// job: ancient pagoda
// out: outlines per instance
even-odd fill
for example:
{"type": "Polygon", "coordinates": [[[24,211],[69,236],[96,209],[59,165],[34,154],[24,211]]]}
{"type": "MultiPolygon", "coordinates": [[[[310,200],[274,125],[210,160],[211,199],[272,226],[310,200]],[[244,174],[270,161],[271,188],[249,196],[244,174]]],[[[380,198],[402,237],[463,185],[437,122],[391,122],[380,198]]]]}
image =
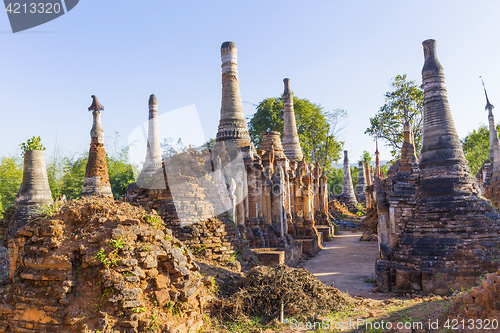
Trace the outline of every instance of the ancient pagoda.
{"type": "MultiPolygon", "coordinates": [[[[400,291],[421,289],[426,293],[445,294],[475,285],[482,274],[498,270],[500,254],[500,216],[485,199],[479,196],[479,188],[466,161],[459,138],[455,129],[448,102],[443,69],[436,56],[436,40],[427,40],[423,42],[425,61],[422,71],[424,96],[423,113],[423,144],[419,167],[419,178],[416,184],[416,202],[411,209],[411,203],[407,200],[404,215],[396,214],[398,209],[396,193],[388,194],[390,218],[388,225],[389,232],[396,234],[401,229],[399,240],[385,256],[386,260],[379,260],[376,267],[378,283],[385,279],[385,285],[400,291]],[[409,218],[404,216],[410,211],[414,212],[409,218]]],[[[407,162],[402,166],[410,166],[407,162]]]]}
{"type": "Polygon", "coordinates": [[[283,142],[283,146],[284,152],[290,162],[297,162],[302,160],[303,156],[302,150],[300,145],[295,116],[293,102],[293,94],[290,88],[290,79],[285,77],[284,82],[284,91],[283,95],[284,111],[284,119],[283,142]]]}
{"type": "Polygon", "coordinates": [[[88,109],[93,115],[93,125],[90,133],[91,137],[91,141],[88,160],[82,193],[82,196],[100,196],[111,197],[113,196],[109,179],[104,142],[104,132],[101,123],[101,113],[105,108],[100,104],[95,95],[92,95],[93,102],[88,109]]]}
{"type": "Polygon", "coordinates": [[[221,116],[216,137],[216,142],[226,141],[226,145],[230,142],[238,146],[248,145],[250,142],[250,137],[244,115],[239,85],[237,58],[237,49],[235,43],[229,41],[223,43],[221,47],[222,73],[222,87],[221,116]]]}
{"type": "Polygon", "coordinates": [[[165,189],[165,182],[163,177],[162,162],[158,117],[158,107],[156,95],[151,94],[148,102],[149,108],[148,133],[146,157],[142,170],[136,181],[137,185],[141,188],[154,189],[165,189]]]}

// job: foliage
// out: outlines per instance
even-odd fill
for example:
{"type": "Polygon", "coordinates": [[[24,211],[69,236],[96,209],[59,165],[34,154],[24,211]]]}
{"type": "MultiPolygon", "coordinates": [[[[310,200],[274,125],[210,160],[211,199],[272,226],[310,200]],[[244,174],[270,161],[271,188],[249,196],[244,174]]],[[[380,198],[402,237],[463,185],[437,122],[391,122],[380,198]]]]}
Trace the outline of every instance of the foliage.
{"type": "Polygon", "coordinates": [[[128,153],[129,147],[123,147],[120,152],[116,154],[111,156],[108,153],[107,157],[108,171],[112,191],[115,198],[123,198],[126,194],[127,188],[130,183],[134,182],[134,172],[133,167],[128,161],[128,153]]]}
{"type": "MultiPolygon", "coordinates": [[[[180,137],[174,145],[174,138],[170,137],[164,139],[163,143],[159,143],[162,150],[162,156],[164,160],[171,158],[172,156],[181,152],[185,147],[180,137]]],[[[206,144],[210,144],[209,142],[205,143],[206,144]]]]}
{"type": "Polygon", "coordinates": [[[9,157],[2,157],[0,161],[0,202],[2,207],[6,208],[10,206],[14,203],[15,197],[19,190],[23,175],[23,171],[22,160],[18,157],[13,156],[9,157]]]}
{"type": "Polygon", "coordinates": [[[414,139],[417,155],[419,155],[422,143],[422,122],[423,90],[413,81],[407,81],[407,74],[394,76],[391,86],[395,89],[385,93],[385,103],[379,110],[375,117],[370,118],[370,127],[366,129],[365,134],[385,139],[388,145],[391,149],[391,153],[394,158],[398,160],[403,142],[403,137],[404,123],[408,121],[412,126],[414,134],[414,139]]]}
{"type": "Polygon", "coordinates": [[[353,185],[353,187],[355,190],[358,182],[358,176],[359,168],[355,166],[351,166],[350,169],[351,174],[351,178],[353,185]]]}
{"type": "MultiPolygon", "coordinates": [[[[489,129],[485,125],[481,125],[476,131],[476,129],[469,133],[465,138],[461,140],[465,157],[467,160],[471,169],[473,175],[477,174],[484,163],[488,159],[489,145],[489,129]]],[[[496,125],[497,131],[500,131],[500,125],[496,125]]]]}
{"type": "Polygon", "coordinates": [[[360,159],[363,163],[364,164],[368,163],[369,165],[372,160],[371,154],[368,151],[364,150],[362,155],[360,159]]]}
{"type": "Polygon", "coordinates": [[[56,215],[58,213],[62,206],[59,202],[58,198],[56,198],[54,202],[49,204],[44,204],[36,207],[35,209],[35,213],[42,216],[43,217],[52,217],[56,215]]]}
{"type": "MultiPolygon", "coordinates": [[[[340,159],[344,142],[339,140],[340,133],[342,129],[340,125],[341,121],[348,117],[345,110],[338,109],[331,112],[325,110],[318,104],[313,103],[306,99],[300,99],[293,96],[297,128],[298,133],[303,153],[307,162],[319,162],[323,169],[327,171],[331,168],[332,163],[340,159]]],[[[279,131],[283,136],[283,125],[284,109],[282,97],[266,98],[257,106],[257,111],[250,120],[248,124],[250,136],[252,141],[256,147],[260,146],[262,139],[262,133],[269,131],[279,131]]]]}
{"type": "Polygon", "coordinates": [[[22,143],[19,145],[21,149],[23,157],[26,152],[26,151],[33,150],[46,150],[46,148],[41,144],[41,140],[40,136],[37,137],[33,136],[33,137],[29,139],[24,143],[22,143]]]}

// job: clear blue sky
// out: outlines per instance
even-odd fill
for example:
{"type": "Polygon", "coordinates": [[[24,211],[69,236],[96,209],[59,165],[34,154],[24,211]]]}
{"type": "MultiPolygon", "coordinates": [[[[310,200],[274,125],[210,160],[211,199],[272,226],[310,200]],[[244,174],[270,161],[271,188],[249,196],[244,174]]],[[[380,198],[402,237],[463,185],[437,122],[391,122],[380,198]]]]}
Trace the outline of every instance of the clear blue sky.
{"type": "MultiPolygon", "coordinates": [[[[6,12],[0,15],[1,62],[0,79],[0,156],[15,152],[19,144],[34,135],[40,135],[50,155],[57,144],[63,155],[88,149],[92,115],[86,110],[91,103],[90,95],[94,93],[105,107],[102,120],[108,144],[116,131],[121,134],[120,145],[126,145],[129,134],[147,119],[149,94],[157,93],[160,114],[195,104],[206,139],[215,137],[219,119],[221,91],[220,45],[225,41],[234,41],[237,46],[242,100],[256,104],[267,97],[279,96],[283,90],[283,78],[289,77],[294,95],[319,103],[328,110],[343,108],[350,114],[344,137],[351,161],[357,160],[364,150],[374,151],[374,141],[363,132],[384,101],[383,95],[390,87],[391,78],[397,74],[406,74],[420,83],[423,61],[422,40],[436,38],[439,59],[445,70],[450,105],[459,136],[463,137],[488,119],[479,75],[484,77],[491,103],[498,105],[496,120],[500,120],[500,1],[494,1],[254,1],[171,1],[167,0],[125,1],[82,0],[72,11],[55,20],[25,32],[11,34],[6,12]]],[[[251,104],[244,104],[246,116],[256,112],[251,104]]],[[[382,159],[389,159],[389,152],[382,149],[382,159]]],[[[188,126],[191,118],[178,127],[188,126]]]]}

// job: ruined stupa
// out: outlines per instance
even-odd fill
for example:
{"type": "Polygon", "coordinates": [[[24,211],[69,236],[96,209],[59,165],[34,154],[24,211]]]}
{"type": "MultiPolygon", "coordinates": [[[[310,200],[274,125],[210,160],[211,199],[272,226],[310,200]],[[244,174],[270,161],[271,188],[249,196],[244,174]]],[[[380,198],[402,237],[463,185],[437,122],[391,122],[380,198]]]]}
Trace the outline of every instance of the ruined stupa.
{"type": "Polygon", "coordinates": [[[19,228],[27,224],[33,214],[35,207],[41,205],[53,203],[51,191],[49,185],[46,166],[44,154],[43,150],[27,150],[24,155],[23,178],[20,188],[15,200],[16,211],[10,220],[9,229],[10,236],[13,237],[19,228]]]}
{"type": "Polygon", "coordinates": [[[293,94],[290,88],[290,79],[285,77],[284,81],[284,91],[283,95],[284,111],[284,119],[283,142],[283,146],[284,152],[288,159],[292,162],[297,162],[302,160],[303,156],[302,150],[300,144],[296,123],[293,102],[293,94]]]}
{"type": "Polygon", "coordinates": [[[366,186],[365,177],[365,169],[362,161],[358,161],[358,182],[356,188],[356,194],[357,200],[358,202],[362,202],[364,203],[366,199],[365,196],[365,190],[366,186]]]}
{"type": "Polygon", "coordinates": [[[93,104],[87,109],[93,113],[93,125],[90,133],[91,137],[91,141],[88,160],[82,193],[82,196],[100,196],[113,197],[107,168],[106,154],[104,146],[104,133],[101,124],[101,112],[105,109],[98,101],[95,95],[92,95],[93,104]]]}
{"type": "Polygon", "coordinates": [[[250,141],[250,137],[244,115],[239,85],[237,58],[237,49],[235,43],[229,41],[223,43],[221,47],[222,73],[222,90],[221,115],[216,140],[218,142],[222,141],[231,142],[239,146],[249,145],[250,141]]]}
{"type": "MultiPolygon", "coordinates": [[[[436,57],[435,40],[427,40],[423,42],[425,61],[422,72],[424,94],[423,117],[423,140],[422,153],[419,165],[420,175],[417,183],[415,212],[401,228],[403,231],[399,241],[394,246],[394,253],[388,253],[388,261],[377,261],[377,280],[384,265],[389,266],[386,270],[386,284],[394,287],[398,290],[421,289],[426,293],[447,294],[455,290],[475,285],[482,274],[495,271],[499,267],[500,251],[500,216],[491,206],[488,201],[478,195],[479,189],[464,156],[461,143],[455,129],[448,102],[443,69],[436,57]]],[[[391,217],[390,226],[393,230],[401,221],[397,216],[391,217]]],[[[390,201],[391,216],[395,205],[390,201]]]]}
{"type": "Polygon", "coordinates": [[[343,180],[342,191],[339,197],[339,201],[343,203],[347,206],[349,210],[358,210],[358,204],[353,187],[351,175],[347,150],[344,150],[344,171],[343,180]]]}
{"type": "Polygon", "coordinates": [[[160,189],[162,190],[166,188],[162,167],[162,159],[160,143],[160,138],[158,120],[158,107],[156,95],[151,94],[148,102],[149,108],[148,135],[146,157],[142,170],[136,181],[137,185],[141,188],[154,189],[160,189]]]}

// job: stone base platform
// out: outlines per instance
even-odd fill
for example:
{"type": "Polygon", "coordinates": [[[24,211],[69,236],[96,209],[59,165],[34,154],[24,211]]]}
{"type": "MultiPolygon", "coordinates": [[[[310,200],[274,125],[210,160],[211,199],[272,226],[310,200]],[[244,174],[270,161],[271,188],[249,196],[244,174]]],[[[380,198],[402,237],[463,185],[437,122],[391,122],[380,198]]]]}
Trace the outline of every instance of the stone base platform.
{"type": "Polygon", "coordinates": [[[285,248],[253,248],[250,250],[256,254],[261,264],[267,266],[272,266],[278,264],[285,264],[290,266],[296,263],[302,254],[303,253],[302,248],[303,244],[301,241],[293,240],[289,246],[285,248]]]}
{"type": "Polygon", "coordinates": [[[302,243],[302,249],[303,253],[308,254],[306,255],[313,256],[320,252],[320,241],[323,237],[321,232],[318,232],[319,236],[319,237],[310,238],[306,239],[294,239],[302,243]]]}
{"type": "Polygon", "coordinates": [[[333,238],[334,234],[334,227],[332,226],[320,225],[318,226],[317,224],[316,229],[319,230],[317,231],[322,233],[322,240],[323,242],[327,242],[331,240],[333,238]]]}

